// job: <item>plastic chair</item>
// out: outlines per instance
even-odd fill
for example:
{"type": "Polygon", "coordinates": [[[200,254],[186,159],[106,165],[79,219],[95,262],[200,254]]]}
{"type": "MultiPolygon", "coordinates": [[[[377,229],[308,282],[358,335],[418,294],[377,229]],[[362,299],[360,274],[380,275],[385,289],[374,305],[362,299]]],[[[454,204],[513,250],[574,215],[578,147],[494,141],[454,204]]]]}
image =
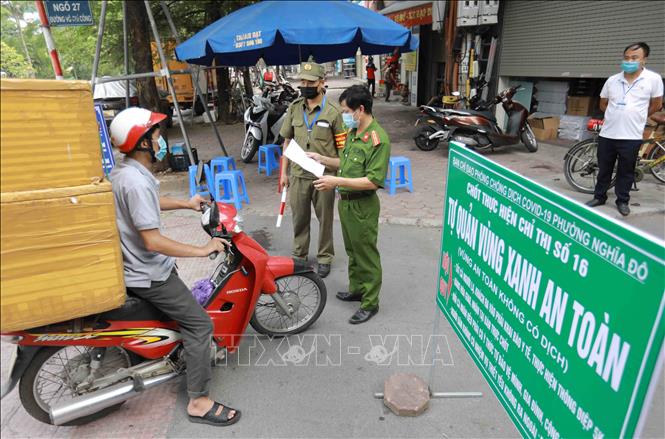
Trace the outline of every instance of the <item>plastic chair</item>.
{"type": "Polygon", "coordinates": [[[197,194],[198,194],[204,197],[210,195],[209,182],[212,181],[210,170],[208,166],[204,164],[204,170],[206,182],[198,185],[196,183],[197,165],[193,165],[188,167],[189,177],[189,190],[190,198],[197,194]]]}
{"type": "Polygon", "coordinates": [[[222,172],[232,170],[237,170],[236,165],[233,157],[218,156],[213,158],[210,162],[210,167],[214,177],[218,172],[222,172]]]}
{"type": "Polygon", "coordinates": [[[216,201],[232,204],[239,210],[242,208],[242,202],[250,204],[245,182],[244,176],[241,170],[234,170],[217,173],[214,177],[213,194],[216,201]]]}
{"type": "Polygon", "coordinates": [[[387,190],[388,188],[389,195],[395,195],[398,188],[407,188],[410,193],[414,191],[413,187],[411,163],[409,158],[402,156],[396,156],[390,157],[388,173],[385,183],[387,190]]]}
{"type": "Polygon", "coordinates": [[[270,176],[274,170],[278,170],[280,166],[281,151],[281,147],[276,144],[267,144],[259,147],[258,169],[258,173],[261,174],[262,169],[266,171],[266,176],[270,176]]]}

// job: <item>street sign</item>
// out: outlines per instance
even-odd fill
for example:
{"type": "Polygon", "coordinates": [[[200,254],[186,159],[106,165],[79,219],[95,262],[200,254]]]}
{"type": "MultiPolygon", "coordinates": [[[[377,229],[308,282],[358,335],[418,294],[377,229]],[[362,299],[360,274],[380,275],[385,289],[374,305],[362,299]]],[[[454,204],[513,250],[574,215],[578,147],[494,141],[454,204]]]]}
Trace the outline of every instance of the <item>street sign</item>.
{"type": "Polygon", "coordinates": [[[93,19],[90,6],[89,1],[55,0],[46,0],[45,3],[50,26],[81,26],[94,25],[93,19]]]}
{"type": "Polygon", "coordinates": [[[654,387],[664,356],[659,356],[665,335],[664,312],[665,246],[659,241],[554,192],[505,168],[451,141],[444,213],[437,303],[520,432],[524,437],[630,437],[640,434],[650,388],[654,387]]]}
{"type": "Polygon", "coordinates": [[[109,175],[115,164],[115,160],[113,155],[112,146],[109,135],[103,112],[103,109],[101,105],[95,105],[95,110],[96,118],[99,130],[102,156],[102,167],[105,175],[109,175]]]}

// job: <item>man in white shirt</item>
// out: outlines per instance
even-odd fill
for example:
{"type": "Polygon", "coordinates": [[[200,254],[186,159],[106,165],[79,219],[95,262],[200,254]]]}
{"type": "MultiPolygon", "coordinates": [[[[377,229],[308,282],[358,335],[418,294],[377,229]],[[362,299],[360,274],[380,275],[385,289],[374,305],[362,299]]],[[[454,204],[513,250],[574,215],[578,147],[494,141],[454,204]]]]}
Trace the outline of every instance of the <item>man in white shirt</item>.
{"type": "Polygon", "coordinates": [[[618,160],[615,189],[617,210],[625,217],[631,212],[628,203],[630,198],[629,193],[634,181],[634,171],[645,125],[648,117],[663,106],[663,82],[660,75],[644,68],[650,49],[646,43],[640,42],[629,45],[624,51],[621,66],[622,72],[612,76],[606,81],[600,94],[600,107],[605,113],[604,124],[599,135],[597,155],[599,171],[593,199],[586,203],[590,208],[605,204],[615,164],[618,160]]]}

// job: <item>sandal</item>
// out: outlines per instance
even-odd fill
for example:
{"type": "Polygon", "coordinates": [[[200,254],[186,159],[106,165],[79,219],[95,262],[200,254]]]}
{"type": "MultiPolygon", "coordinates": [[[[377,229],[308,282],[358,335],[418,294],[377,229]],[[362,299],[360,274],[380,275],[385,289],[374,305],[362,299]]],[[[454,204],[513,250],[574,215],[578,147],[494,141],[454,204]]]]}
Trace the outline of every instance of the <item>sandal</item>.
{"type": "Polygon", "coordinates": [[[188,415],[190,422],[205,424],[216,426],[228,426],[236,423],[240,419],[241,413],[240,411],[223,405],[217,402],[214,402],[212,408],[203,416],[196,416],[188,415]],[[236,411],[233,417],[229,418],[229,413],[234,410],[236,411]],[[218,416],[216,414],[219,407],[224,407],[218,416]]]}

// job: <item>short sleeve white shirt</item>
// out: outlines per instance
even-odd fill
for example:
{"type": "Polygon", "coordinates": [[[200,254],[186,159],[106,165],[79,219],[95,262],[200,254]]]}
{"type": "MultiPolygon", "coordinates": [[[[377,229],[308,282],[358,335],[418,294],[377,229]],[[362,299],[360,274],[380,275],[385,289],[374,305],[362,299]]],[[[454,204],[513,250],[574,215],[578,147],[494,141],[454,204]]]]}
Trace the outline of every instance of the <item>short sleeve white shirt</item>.
{"type": "Polygon", "coordinates": [[[642,139],[643,132],[647,121],[649,104],[651,99],[663,96],[663,82],[661,76],[657,73],[644,68],[638,78],[630,85],[624,77],[623,72],[612,76],[606,81],[599,96],[608,99],[608,105],[605,111],[604,123],[600,133],[602,137],[613,139],[635,140],[642,139]]]}

